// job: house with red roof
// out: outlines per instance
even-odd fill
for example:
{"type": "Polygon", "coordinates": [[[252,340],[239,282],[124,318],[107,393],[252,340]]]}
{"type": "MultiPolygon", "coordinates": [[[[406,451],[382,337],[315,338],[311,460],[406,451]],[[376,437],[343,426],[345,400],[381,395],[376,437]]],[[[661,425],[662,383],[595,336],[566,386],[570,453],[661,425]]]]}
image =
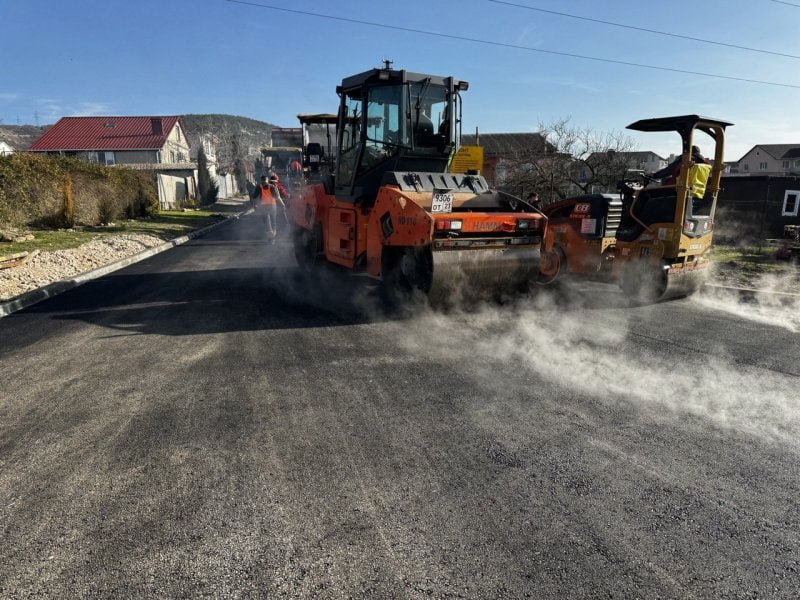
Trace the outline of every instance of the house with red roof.
{"type": "Polygon", "coordinates": [[[131,168],[153,170],[158,184],[159,198],[162,208],[175,208],[196,194],[196,163],[190,160],[190,149],[184,126],[179,116],[143,116],[131,117],[94,116],[90,117],[63,117],[31,145],[30,152],[77,157],[87,161],[107,165],[124,165],[131,168]]]}

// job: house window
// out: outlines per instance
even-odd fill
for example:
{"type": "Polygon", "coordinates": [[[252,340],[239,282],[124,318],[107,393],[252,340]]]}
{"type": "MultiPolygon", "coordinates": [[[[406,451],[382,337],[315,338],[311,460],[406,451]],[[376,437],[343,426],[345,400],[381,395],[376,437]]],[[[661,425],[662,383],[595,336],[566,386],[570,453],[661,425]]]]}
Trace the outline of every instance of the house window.
{"type": "Polygon", "coordinates": [[[791,166],[791,161],[783,161],[782,165],[784,169],[789,169],[791,166]]]}
{"type": "Polygon", "coordinates": [[[113,151],[109,152],[107,151],[103,153],[103,161],[105,165],[114,165],[115,163],[115,154],[113,151]]]}
{"type": "Polygon", "coordinates": [[[800,167],[800,160],[795,160],[794,166],[796,167],[800,167]]]}
{"type": "Polygon", "coordinates": [[[766,171],[768,166],[768,163],[766,162],[760,162],[759,165],[759,170],[764,171],[766,171]]]}
{"type": "Polygon", "coordinates": [[[176,155],[175,151],[171,150],[170,153],[170,162],[172,163],[176,163],[176,155]]]}
{"type": "Polygon", "coordinates": [[[745,172],[746,171],[749,171],[749,164],[744,164],[743,168],[745,172]]]}
{"type": "Polygon", "coordinates": [[[787,190],[785,193],[783,207],[782,216],[798,216],[798,210],[800,207],[800,191],[796,190],[787,190]]]}
{"type": "Polygon", "coordinates": [[[176,127],[176,135],[177,141],[181,142],[181,132],[179,127],[176,127]]]}

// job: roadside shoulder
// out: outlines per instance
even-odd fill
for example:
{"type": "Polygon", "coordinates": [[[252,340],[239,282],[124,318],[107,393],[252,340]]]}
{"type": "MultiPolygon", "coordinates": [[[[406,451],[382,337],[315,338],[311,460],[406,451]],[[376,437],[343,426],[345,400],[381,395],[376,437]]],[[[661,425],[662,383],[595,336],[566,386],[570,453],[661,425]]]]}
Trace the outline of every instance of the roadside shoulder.
{"type": "Polygon", "coordinates": [[[142,234],[128,234],[109,236],[92,241],[72,249],[40,253],[24,265],[0,271],[0,318],[76,287],[84,283],[145,259],[207,233],[248,213],[249,208],[239,212],[230,214],[218,222],[167,241],[152,235],[142,234]]]}

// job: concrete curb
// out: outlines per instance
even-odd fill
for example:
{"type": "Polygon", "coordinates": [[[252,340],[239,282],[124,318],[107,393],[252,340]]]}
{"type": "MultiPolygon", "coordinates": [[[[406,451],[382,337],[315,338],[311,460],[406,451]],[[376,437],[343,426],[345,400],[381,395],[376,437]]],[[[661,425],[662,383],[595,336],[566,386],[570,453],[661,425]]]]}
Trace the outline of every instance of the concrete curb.
{"type": "Polygon", "coordinates": [[[4,317],[42,301],[60,294],[95,279],[138,262],[182,244],[251,213],[254,209],[250,208],[204,228],[192,232],[109,264],[77,275],[69,279],[57,281],[37,289],[26,292],[9,300],[0,302],[0,318],[4,317]]]}

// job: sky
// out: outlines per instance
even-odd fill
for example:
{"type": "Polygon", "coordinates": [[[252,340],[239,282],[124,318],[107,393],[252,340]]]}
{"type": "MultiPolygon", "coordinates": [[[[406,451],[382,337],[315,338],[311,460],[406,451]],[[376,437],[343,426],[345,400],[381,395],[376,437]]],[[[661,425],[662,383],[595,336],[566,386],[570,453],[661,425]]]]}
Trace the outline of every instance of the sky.
{"type": "MultiPolygon", "coordinates": [[[[725,159],[738,160],[755,144],[800,142],[800,0],[674,0],[668,3],[631,0],[361,0],[0,0],[0,121],[4,124],[51,124],[63,116],[222,113],[244,116],[286,127],[298,126],[297,113],[335,112],[338,104],[335,87],[345,77],[379,66],[384,59],[394,60],[394,67],[468,80],[471,88],[464,95],[464,132],[537,132],[542,125],[567,117],[574,126],[602,131],[620,131],[637,119],[693,113],[731,121],[725,159]],[[674,36],[684,36],[717,42],[713,44],[674,36]]],[[[666,155],[678,151],[678,135],[630,133],[639,149],[666,155]]]]}

